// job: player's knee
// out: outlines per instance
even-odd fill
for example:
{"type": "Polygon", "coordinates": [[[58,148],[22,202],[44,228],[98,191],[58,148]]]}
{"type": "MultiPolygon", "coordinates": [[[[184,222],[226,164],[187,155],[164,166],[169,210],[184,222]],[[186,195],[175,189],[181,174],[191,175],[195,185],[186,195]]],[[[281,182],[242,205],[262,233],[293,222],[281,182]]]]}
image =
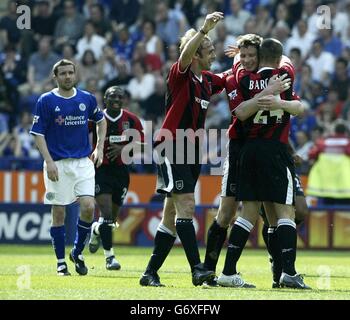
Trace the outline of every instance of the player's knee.
{"type": "Polygon", "coordinates": [[[91,201],[87,200],[80,203],[81,211],[80,216],[81,214],[81,218],[86,221],[92,220],[94,213],[95,205],[93,199],[91,201]]]}
{"type": "Polygon", "coordinates": [[[217,223],[220,227],[224,228],[228,227],[233,217],[234,213],[232,210],[232,207],[231,209],[225,208],[227,209],[222,209],[218,210],[218,213],[216,219],[217,223]]]}
{"type": "Polygon", "coordinates": [[[296,223],[297,221],[300,222],[296,224],[299,224],[305,220],[306,216],[308,216],[309,212],[309,209],[306,204],[305,205],[299,206],[296,207],[295,215],[295,219],[296,223]]]}
{"type": "Polygon", "coordinates": [[[52,225],[55,226],[59,226],[64,225],[65,215],[65,207],[63,206],[53,206],[52,209],[52,225]]]}

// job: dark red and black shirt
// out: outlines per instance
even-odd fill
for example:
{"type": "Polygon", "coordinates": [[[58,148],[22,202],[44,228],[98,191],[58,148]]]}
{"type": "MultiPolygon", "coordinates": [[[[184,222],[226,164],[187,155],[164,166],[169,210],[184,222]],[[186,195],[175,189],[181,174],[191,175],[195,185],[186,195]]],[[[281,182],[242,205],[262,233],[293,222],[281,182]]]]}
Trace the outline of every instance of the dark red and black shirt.
{"type": "MultiPolygon", "coordinates": [[[[275,140],[288,144],[288,139],[290,127],[290,114],[281,110],[266,111],[261,110],[242,122],[243,132],[245,139],[252,139],[261,138],[275,140]]],[[[250,99],[267,87],[268,81],[272,76],[277,74],[281,76],[286,73],[287,73],[293,84],[294,78],[294,68],[291,64],[287,63],[278,69],[268,68],[267,67],[261,68],[258,72],[246,74],[242,76],[237,87],[237,91],[232,103],[237,107],[242,102],[250,99]]],[[[291,86],[291,88],[280,94],[282,100],[299,100],[300,98],[296,95],[291,86]]]]}
{"type": "MultiPolygon", "coordinates": [[[[107,124],[107,129],[106,136],[104,144],[104,156],[102,164],[107,165],[114,164],[118,166],[124,165],[121,156],[117,157],[112,163],[107,157],[108,147],[112,144],[118,144],[125,145],[131,142],[144,142],[144,136],[143,127],[139,118],[133,113],[122,108],[120,114],[116,118],[112,118],[105,109],[104,113],[107,124]],[[133,129],[136,130],[134,134],[129,136],[135,137],[136,141],[132,140],[135,138],[129,138],[128,131],[133,129]]],[[[93,130],[93,143],[95,148],[97,139],[96,130],[93,130]]]]}
{"type": "Polygon", "coordinates": [[[208,107],[211,96],[222,91],[224,87],[225,75],[220,76],[216,75],[209,71],[202,71],[201,75],[203,79],[199,79],[191,70],[189,66],[185,71],[181,72],[179,68],[179,62],[176,62],[171,68],[167,77],[166,110],[166,115],[160,130],[155,140],[156,144],[164,140],[176,140],[176,129],[191,129],[195,132],[199,129],[203,129],[205,122],[208,107]],[[170,130],[171,138],[165,131],[170,130]]]}

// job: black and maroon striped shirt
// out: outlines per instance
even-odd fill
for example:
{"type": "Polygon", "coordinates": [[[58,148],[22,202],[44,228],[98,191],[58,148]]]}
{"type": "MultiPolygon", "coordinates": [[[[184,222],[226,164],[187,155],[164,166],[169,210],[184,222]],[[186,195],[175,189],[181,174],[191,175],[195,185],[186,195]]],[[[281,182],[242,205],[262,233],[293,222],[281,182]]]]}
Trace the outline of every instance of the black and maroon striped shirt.
{"type": "MultiPolygon", "coordinates": [[[[138,130],[139,142],[144,142],[144,136],[143,127],[138,117],[133,113],[125,109],[121,109],[120,114],[115,118],[113,118],[107,114],[106,110],[105,108],[104,113],[107,124],[107,129],[106,136],[104,144],[104,151],[103,164],[105,165],[112,164],[110,160],[107,158],[107,154],[109,145],[114,143],[124,145],[128,144],[130,142],[126,134],[128,130],[133,129],[138,130]]],[[[112,162],[117,166],[123,165],[122,159],[120,155],[112,162]]],[[[95,148],[97,139],[96,130],[93,130],[93,143],[95,148]]]]}
{"type": "MultiPolygon", "coordinates": [[[[267,111],[261,110],[259,111],[243,122],[243,132],[245,139],[253,139],[260,138],[280,141],[283,143],[288,144],[288,139],[290,127],[290,114],[280,109],[278,110],[267,111]]],[[[275,74],[282,75],[287,73],[293,84],[294,78],[294,67],[288,63],[278,69],[268,68],[261,68],[257,73],[250,73],[242,76],[238,85],[236,94],[234,99],[234,103],[237,107],[242,102],[250,99],[267,87],[269,79],[275,74]]],[[[291,88],[280,94],[282,100],[299,100],[299,98],[292,89],[292,85],[291,88]]]]}
{"type": "Polygon", "coordinates": [[[200,79],[191,71],[190,66],[182,73],[179,68],[179,62],[176,62],[171,68],[167,77],[166,112],[165,118],[161,128],[155,140],[156,144],[164,140],[176,140],[176,129],[191,129],[195,132],[196,130],[204,128],[207,110],[211,96],[222,91],[224,87],[225,75],[222,76],[216,75],[209,71],[202,71],[202,79],[200,79]],[[171,138],[165,132],[165,128],[171,132],[171,138]]]}

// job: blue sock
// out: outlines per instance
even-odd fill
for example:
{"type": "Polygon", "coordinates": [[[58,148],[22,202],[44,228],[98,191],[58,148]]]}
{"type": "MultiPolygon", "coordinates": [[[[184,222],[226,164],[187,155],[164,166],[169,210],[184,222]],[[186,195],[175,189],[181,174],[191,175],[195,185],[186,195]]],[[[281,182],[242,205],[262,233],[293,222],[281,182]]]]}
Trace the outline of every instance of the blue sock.
{"type": "Polygon", "coordinates": [[[88,239],[88,236],[90,233],[92,222],[85,222],[79,219],[77,224],[77,228],[76,237],[74,243],[73,253],[75,257],[76,257],[81,254],[83,250],[88,239]]]}
{"type": "Polygon", "coordinates": [[[61,226],[55,226],[57,227],[52,226],[50,229],[50,234],[52,239],[52,243],[58,262],[60,263],[64,262],[65,256],[65,226],[63,225],[61,226]]]}

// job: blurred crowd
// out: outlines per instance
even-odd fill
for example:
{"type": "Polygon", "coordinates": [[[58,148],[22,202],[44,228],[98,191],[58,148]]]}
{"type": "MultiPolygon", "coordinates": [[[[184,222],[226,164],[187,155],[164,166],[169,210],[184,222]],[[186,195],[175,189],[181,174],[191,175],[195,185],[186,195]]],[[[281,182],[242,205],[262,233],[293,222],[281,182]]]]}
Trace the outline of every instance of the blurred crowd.
{"type": "MultiPolygon", "coordinates": [[[[290,57],[295,67],[296,73],[294,87],[307,109],[303,115],[292,119],[291,138],[298,153],[303,160],[298,173],[308,174],[310,167],[310,151],[319,139],[332,134],[335,120],[343,122],[349,128],[350,114],[350,1],[286,0],[282,1],[266,0],[171,0],[167,1],[147,0],[38,0],[9,0],[7,4],[3,1],[0,23],[0,145],[1,169],[32,169],[40,166],[41,159],[28,132],[32,121],[32,114],[38,95],[55,87],[51,73],[52,66],[60,58],[72,59],[78,66],[78,87],[94,93],[101,106],[104,89],[112,85],[119,85],[127,91],[126,107],[144,120],[152,120],[154,129],[159,127],[164,115],[165,92],[166,88],[165,79],[170,66],[179,57],[178,44],[179,38],[191,27],[199,29],[206,14],[215,11],[224,11],[225,19],[210,34],[215,46],[217,59],[213,66],[214,72],[221,72],[230,68],[233,61],[224,55],[224,49],[235,41],[240,34],[255,33],[265,37],[275,37],[283,43],[286,55],[290,57]],[[31,30],[18,30],[16,23],[18,16],[16,9],[21,3],[31,7],[31,30]],[[331,13],[329,28],[320,29],[320,20],[327,23],[327,17],[318,15],[317,8],[321,5],[327,5],[331,13]],[[12,161],[29,157],[34,161],[12,161]]],[[[224,93],[212,100],[208,110],[207,128],[227,128],[230,121],[230,114],[226,97],[224,93]]],[[[153,167],[140,166],[134,170],[140,172],[151,171],[153,167]]]]}

